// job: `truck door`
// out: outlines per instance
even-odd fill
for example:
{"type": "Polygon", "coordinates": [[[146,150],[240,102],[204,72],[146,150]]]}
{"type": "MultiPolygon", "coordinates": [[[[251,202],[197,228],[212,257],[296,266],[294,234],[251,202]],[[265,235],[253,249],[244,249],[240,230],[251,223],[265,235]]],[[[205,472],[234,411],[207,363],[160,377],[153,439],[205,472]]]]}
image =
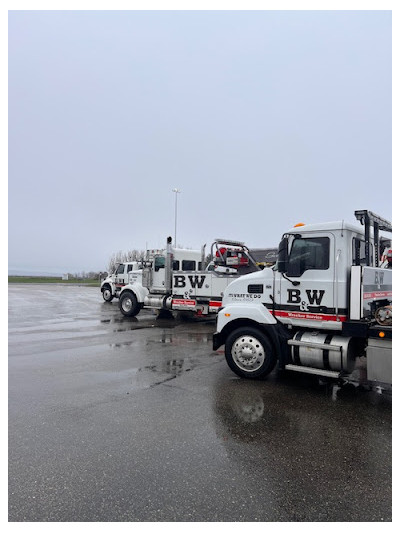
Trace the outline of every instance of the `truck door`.
{"type": "Polygon", "coordinates": [[[165,292],[165,257],[157,254],[154,258],[152,272],[151,290],[154,292],[165,292]]]}
{"type": "Polygon", "coordinates": [[[285,323],[290,323],[297,326],[310,326],[310,320],[315,320],[316,328],[331,328],[332,324],[336,324],[336,318],[334,302],[335,256],[335,236],[331,233],[315,233],[304,236],[296,235],[291,237],[290,249],[286,273],[280,273],[280,279],[277,286],[278,290],[275,301],[275,316],[285,323]]]}
{"type": "Polygon", "coordinates": [[[117,286],[118,287],[123,286],[125,282],[125,265],[122,263],[120,263],[117,269],[115,274],[116,278],[115,282],[117,286]]]}
{"type": "Polygon", "coordinates": [[[132,270],[133,266],[132,264],[128,264],[127,263],[126,268],[124,275],[124,284],[128,284],[129,280],[129,274],[132,270]]]}

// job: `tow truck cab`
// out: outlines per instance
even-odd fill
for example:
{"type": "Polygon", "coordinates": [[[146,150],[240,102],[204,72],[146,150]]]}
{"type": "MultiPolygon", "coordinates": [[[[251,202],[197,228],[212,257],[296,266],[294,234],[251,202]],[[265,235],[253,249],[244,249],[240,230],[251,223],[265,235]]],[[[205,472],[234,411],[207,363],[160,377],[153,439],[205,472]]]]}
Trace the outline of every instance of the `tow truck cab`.
{"type": "Polygon", "coordinates": [[[262,363],[266,356],[260,356],[258,365],[254,361],[246,366],[245,361],[251,361],[251,341],[249,335],[243,337],[246,348],[241,349],[233,337],[240,328],[248,327],[255,328],[267,336],[273,354],[272,359],[279,359],[282,368],[291,364],[301,371],[306,367],[316,366],[327,371],[349,371],[354,361],[355,353],[365,352],[367,338],[372,336],[372,329],[377,323],[377,316],[385,317],[379,326],[390,328],[384,333],[386,339],[391,338],[391,316],[392,280],[391,269],[379,268],[380,246],[378,230],[391,231],[391,223],[367,210],[354,212],[365,228],[340,221],[309,225],[299,225],[284,234],[279,246],[278,260],[275,266],[237,279],[228,286],[223,295],[222,308],[218,313],[217,328],[213,344],[215,349],[225,343],[227,359],[234,359],[231,367],[235,372],[235,356],[239,366],[239,375],[254,377],[265,373],[262,363]],[[339,354],[339,363],[331,364],[329,358],[333,359],[335,349],[339,354]],[[321,343],[325,345],[325,350],[317,345],[321,343]],[[329,346],[340,345],[338,350],[329,346]]]}

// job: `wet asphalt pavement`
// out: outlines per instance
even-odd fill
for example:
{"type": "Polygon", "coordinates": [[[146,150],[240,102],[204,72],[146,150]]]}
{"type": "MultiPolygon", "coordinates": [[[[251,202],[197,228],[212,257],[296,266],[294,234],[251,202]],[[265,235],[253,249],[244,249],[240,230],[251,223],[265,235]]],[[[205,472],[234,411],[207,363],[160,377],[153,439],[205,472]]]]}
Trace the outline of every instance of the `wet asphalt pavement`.
{"type": "Polygon", "coordinates": [[[122,318],[116,301],[105,305],[98,288],[54,285],[20,285],[9,285],[9,521],[100,521],[182,522],[187,521],[391,521],[391,396],[355,388],[341,389],[311,377],[271,375],[267,380],[254,382],[237,378],[228,368],[222,352],[211,351],[215,323],[157,319],[151,311],[142,312],[135,318],[122,318]]]}

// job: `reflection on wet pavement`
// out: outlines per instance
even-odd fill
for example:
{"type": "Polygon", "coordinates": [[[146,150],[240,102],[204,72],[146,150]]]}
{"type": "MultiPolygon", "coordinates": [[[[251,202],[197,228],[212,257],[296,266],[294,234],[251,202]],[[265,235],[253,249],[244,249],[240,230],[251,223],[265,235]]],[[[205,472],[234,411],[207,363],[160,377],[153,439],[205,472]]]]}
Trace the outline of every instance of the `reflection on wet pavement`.
{"type": "Polygon", "coordinates": [[[275,378],[265,382],[251,382],[234,378],[229,381],[219,382],[214,390],[214,406],[216,431],[230,459],[244,468],[257,467],[263,474],[263,480],[276,497],[280,511],[291,521],[307,520],[310,515],[310,508],[319,509],[312,520],[334,520],[339,508],[342,520],[368,520],[368,516],[382,516],[382,520],[387,520],[387,490],[370,493],[369,482],[364,485],[359,479],[373,479],[375,487],[391,487],[391,398],[371,392],[358,390],[354,387],[339,388],[331,383],[322,384],[317,380],[307,380],[307,387],[301,388],[306,382],[275,378]],[[371,512],[366,515],[354,502],[362,497],[369,502],[371,512]]]}

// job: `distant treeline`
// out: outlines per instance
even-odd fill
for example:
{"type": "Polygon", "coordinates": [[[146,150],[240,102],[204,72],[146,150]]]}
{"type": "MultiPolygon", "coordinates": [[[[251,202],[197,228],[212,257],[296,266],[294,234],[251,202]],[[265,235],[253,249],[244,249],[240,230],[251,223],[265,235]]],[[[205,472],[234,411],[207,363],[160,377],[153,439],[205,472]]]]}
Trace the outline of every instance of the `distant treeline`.
{"type": "Polygon", "coordinates": [[[94,285],[98,286],[100,282],[101,277],[105,273],[97,273],[96,276],[92,276],[86,275],[85,277],[76,274],[68,276],[68,279],[62,279],[61,275],[60,277],[46,276],[8,276],[8,283],[50,283],[73,284],[77,284],[94,285]]]}

